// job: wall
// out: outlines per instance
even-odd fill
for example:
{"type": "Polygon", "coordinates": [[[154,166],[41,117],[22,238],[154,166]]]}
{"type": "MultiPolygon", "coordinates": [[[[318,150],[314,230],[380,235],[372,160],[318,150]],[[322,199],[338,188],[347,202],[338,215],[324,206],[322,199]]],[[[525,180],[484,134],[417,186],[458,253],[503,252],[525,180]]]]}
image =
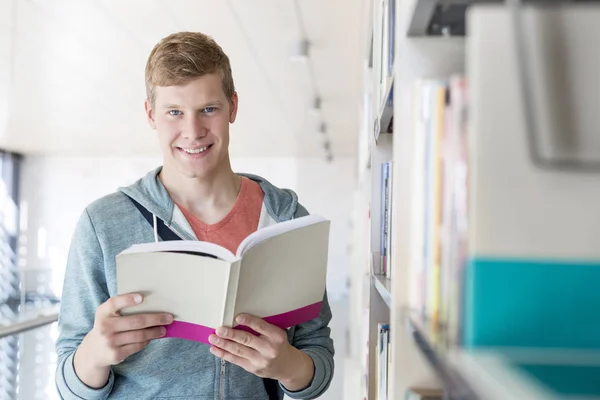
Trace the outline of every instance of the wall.
{"type": "Polygon", "coordinates": [[[351,231],[350,226],[355,186],[354,175],[356,160],[349,158],[338,159],[333,163],[328,163],[321,159],[309,158],[298,161],[297,189],[300,200],[311,213],[323,215],[331,220],[330,247],[327,284],[328,294],[333,316],[330,326],[336,350],[334,379],[328,392],[318,399],[323,400],[341,400],[343,396],[344,361],[346,357],[347,339],[347,333],[349,318],[348,293],[347,283],[350,271],[350,261],[347,250],[351,240],[351,231]]]}
{"type": "MultiPolygon", "coordinates": [[[[160,163],[160,159],[151,157],[89,157],[31,156],[25,158],[21,185],[23,208],[27,210],[27,252],[23,264],[28,272],[27,289],[60,296],[65,263],[72,232],[84,207],[96,198],[114,191],[117,187],[131,183],[160,163]]],[[[313,213],[322,215],[332,220],[328,277],[328,292],[334,316],[332,323],[332,332],[338,353],[336,357],[336,377],[331,389],[322,399],[340,399],[342,394],[342,364],[344,344],[344,331],[347,319],[346,284],[349,263],[346,251],[349,238],[349,222],[353,186],[354,159],[341,159],[331,164],[319,159],[267,158],[238,158],[231,161],[234,171],[254,173],[265,177],[277,186],[291,188],[299,194],[300,202],[313,213]]],[[[37,376],[36,381],[51,383],[51,375],[37,376]]],[[[31,360],[23,360],[21,371],[32,371],[26,367],[33,365],[31,360]]],[[[25,372],[21,377],[23,390],[27,386],[24,381],[29,375],[25,372]]],[[[30,348],[38,345],[42,339],[38,337],[36,343],[26,343],[30,348]]],[[[43,340],[46,346],[51,345],[50,340],[43,340]]]]}
{"type": "Polygon", "coordinates": [[[349,275],[348,245],[351,239],[350,225],[353,196],[355,186],[354,175],[356,161],[351,158],[338,159],[333,164],[317,158],[307,158],[298,161],[297,189],[300,201],[311,213],[323,215],[331,220],[330,244],[330,253],[328,271],[328,292],[331,300],[336,301],[347,294],[347,282],[349,275]]]}
{"type": "Polygon", "coordinates": [[[10,95],[10,78],[12,74],[12,41],[13,39],[11,18],[13,14],[14,1],[8,0],[0,0],[0,140],[4,139],[7,133],[8,123],[8,112],[9,104],[8,100],[10,95]]]}

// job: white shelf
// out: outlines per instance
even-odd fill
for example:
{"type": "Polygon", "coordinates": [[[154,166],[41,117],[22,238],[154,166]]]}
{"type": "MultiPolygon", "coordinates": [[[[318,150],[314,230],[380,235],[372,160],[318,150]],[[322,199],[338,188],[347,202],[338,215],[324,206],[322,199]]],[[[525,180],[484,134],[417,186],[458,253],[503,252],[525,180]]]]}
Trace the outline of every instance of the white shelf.
{"type": "MultiPolygon", "coordinates": [[[[503,175],[508,169],[523,172],[514,161],[498,169],[498,165],[506,160],[487,156],[483,151],[499,155],[496,143],[505,144],[507,154],[528,154],[521,148],[527,137],[523,132],[523,107],[516,97],[505,97],[518,88],[515,72],[512,25],[495,18],[469,26],[469,40],[465,40],[465,12],[468,6],[477,3],[502,3],[498,0],[395,0],[395,63],[392,75],[381,78],[381,63],[387,66],[380,50],[381,31],[387,29],[381,19],[381,6],[388,4],[388,0],[367,0],[374,10],[367,17],[375,38],[373,70],[377,76],[368,75],[365,81],[369,107],[362,124],[370,148],[362,149],[367,160],[361,159],[361,167],[371,165],[371,170],[362,173],[369,178],[364,191],[371,210],[365,233],[357,242],[367,254],[374,250],[375,261],[381,238],[381,163],[393,161],[393,180],[391,238],[393,280],[372,273],[364,276],[369,292],[369,344],[367,348],[371,371],[362,366],[372,388],[377,378],[372,376],[377,323],[389,320],[391,341],[388,388],[388,399],[402,400],[411,386],[443,387],[448,398],[466,400],[555,400],[562,398],[552,390],[567,373],[545,383],[528,368],[532,365],[591,367],[600,369],[600,353],[568,354],[555,349],[544,350],[522,349],[516,354],[509,349],[474,350],[458,347],[459,334],[442,326],[434,329],[419,315],[410,315],[404,310],[423,301],[416,287],[429,277],[419,275],[415,260],[422,251],[420,227],[415,228],[415,221],[423,212],[417,193],[422,189],[422,178],[414,172],[414,165],[420,165],[421,127],[415,123],[422,106],[414,85],[420,80],[438,80],[464,75],[468,70],[469,131],[496,140],[484,145],[482,141],[471,142],[469,149],[469,177],[480,177],[479,192],[494,193],[498,182],[508,184],[518,177],[535,183],[535,185],[511,185],[510,190],[520,189],[525,194],[514,197],[529,207],[528,198],[536,204],[539,193],[529,193],[525,189],[533,187],[552,190],[553,177],[521,174],[503,175]],[[483,135],[482,129],[513,132],[515,139],[508,135],[483,135]],[[391,120],[395,134],[384,134],[391,120]],[[510,52],[510,58],[498,52],[498,48],[510,52]]],[[[583,34],[576,42],[587,48],[580,52],[586,56],[593,44],[583,34]]],[[[482,209],[482,200],[468,203],[470,214],[482,209]]],[[[596,387],[597,375],[590,374],[592,380],[581,383],[582,388],[596,387]]],[[[574,218],[571,209],[560,226],[584,219],[574,218]]],[[[536,216],[540,207],[523,208],[523,215],[536,216]]],[[[500,210],[487,204],[485,214],[498,217],[500,210]]],[[[472,223],[483,219],[469,219],[469,229],[484,231],[472,223]]],[[[511,235],[498,235],[503,249],[507,248],[505,239],[511,235]]],[[[597,397],[576,394],[578,400],[600,398],[600,392],[597,397]]],[[[495,225],[512,229],[503,218],[495,225]]],[[[493,244],[491,238],[483,246],[479,238],[478,245],[487,249],[493,244]]],[[[469,246],[473,245],[474,232],[469,234],[469,246]]],[[[591,196],[580,196],[579,205],[591,196]]],[[[579,46],[567,46],[570,52],[577,50],[579,46]]],[[[576,16],[582,22],[594,20],[576,16]]],[[[589,369],[578,380],[588,377],[589,369]]],[[[368,400],[375,400],[372,389],[368,400]]],[[[520,250],[521,240],[513,247],[520,250]]],[[[477,16],[475,6],[470,16],[477,16]]],[[[555,181],[562,185],[562,175],[555,181]]],[[[581,181],[582,188],[591,181],[581,181]]],[[[489,195],[489,202],[499,197],[489,195]]],[[[449,318],[453,325],[461,322],[449,318]]],[[[432,289],[441,292],[440,285],[432,289]]],[[[584,104],[597,104],[593,100],[584,104]]]]}
{"type": "Polygon", "coordinates": [[[383,276],[377,275],[373,275],[373,279],[374,285],[376,289],[380,295],[386,305],[391,308],[392,307],[391,284],[391,280],[383,276]]]}
{"type": "MultiPolygon", "coordinates": [[[[563,399],[548,387],[521,369],[518,365],[527,365],[541,367],[564,368],[567,373],[573,368],[584,368],[600,369],[600,350],[572,349],[564,350],[553,348],[490,348],[470,350],[448,345],[448,336],[444,328],[433,330],[424,318],[420,318],[418,314],[405,312],[405,322],[418,349],[441,380],[450,398],[465,400],[556,400],[563,399]]],[[[590,380],[584,387],[594,387],[597,378],[595,374],[582,374],[582,382],[588,375],[590,380]]],[[[600,397],[596,395],[582,395],[568,398],[582,400],[598,400],[600,397]]]]}
{"type": "Polygon", "coordinates": [[[471,387],[457,371],[456,369],[452,368],[447,356],[447,350],[448,346],[445,345],[446,336],[443,331],[437,330],[435,333],[429,328],[427,323],[415,313],[405,312],[405,323],[409,330],[418,349],[441,380],[447,393],[451,398],[455,398],[463,400],[480,400],[471,387]]]}
{"type": "MultiPolygon", "coordinates": [[[[449,364],[474,392],[480,394],[478,398],[484,400],[556,400],[565,398],[583,400],[600,399],[598,395],[591,394],[569,395],[564,397],[553,391],[539,380],[521,370],[517,365],[529,364],[538,367],[563,368],[568,375],[574,368],[583,370],[590,368],[595,371],[600,367],[600,354],[598,350],[585,350],[535,349],[490,349],[475,351],[456,350],[450,353],[447,357],[449,364]]],[[[597,387],[597,375],[582,372],[580,381],[589,381],[582,386],[589,388],[597,387]]]]}
{"type": "Polygon", "coordinates": [[[394,85],[394,75],[386,78],[385,92],[383,92],[383,95],[379,102],[378,113],[375,129],[375,139],[377,142],[381,133],[386,134],[390,123],[393,117],[394,112],[393,99],[390,101],[390,95],[394,85]]]}

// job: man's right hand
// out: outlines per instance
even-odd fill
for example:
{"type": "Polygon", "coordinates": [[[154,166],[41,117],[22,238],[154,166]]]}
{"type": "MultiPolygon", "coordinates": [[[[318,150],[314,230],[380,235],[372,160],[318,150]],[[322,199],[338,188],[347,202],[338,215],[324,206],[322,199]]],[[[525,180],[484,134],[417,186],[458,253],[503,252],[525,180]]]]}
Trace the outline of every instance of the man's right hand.
{"type": "Polygon", "coordinates": [[[169,325],[173,320],[173,315],[166,313],[140,314],[127,316],[120,316],[120,309],[140,304],[144,300],[140,294],[133,293],[112,297],[98,307],[95,316],[94,327],[85,337],[76,352],[74,358],[74,366],[76,374],[83,383],[92,388],[101,388],[106,384],[110,371],[110,366],[123,362],[126,358],[147,346],[150,341],[164,336],[166,332],[164,325],[169,325]]]}

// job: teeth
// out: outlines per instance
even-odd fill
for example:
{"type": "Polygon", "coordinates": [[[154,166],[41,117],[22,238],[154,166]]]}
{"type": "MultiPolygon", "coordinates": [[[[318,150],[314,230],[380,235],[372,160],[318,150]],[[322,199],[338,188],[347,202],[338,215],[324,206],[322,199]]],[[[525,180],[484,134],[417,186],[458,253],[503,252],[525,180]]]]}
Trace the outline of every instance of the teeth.
{"type": "Polygon", "coordinates": [[[183,149],[186,153],[193,154],[198,154],[207,150],[208,148],[208,146],[203,147],[198,149],[187,149],[183,148],[183,149]]]}

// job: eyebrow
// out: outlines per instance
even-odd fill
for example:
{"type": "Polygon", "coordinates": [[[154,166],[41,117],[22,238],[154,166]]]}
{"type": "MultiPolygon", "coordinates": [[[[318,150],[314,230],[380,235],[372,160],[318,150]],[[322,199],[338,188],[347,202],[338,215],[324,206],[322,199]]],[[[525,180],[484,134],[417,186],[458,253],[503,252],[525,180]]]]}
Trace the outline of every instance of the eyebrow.
{"type": "Polygon", "coordinates": [[[177,109],[181,107],[175,104],[167,104],[163,106],[163,109],[177,109]]]}
{"type": "MultiPolygon", "coordinates": [[[[211,101],[204,104],[201,108],[204,108],[214,106],[222,106],[223,103],[221,101],[217,100],[215,101],[211,101]]],[[[164,109],[178,109],[182,108],[182,107],[176,104],[167,104],[162,107],[164,109]]]]}

